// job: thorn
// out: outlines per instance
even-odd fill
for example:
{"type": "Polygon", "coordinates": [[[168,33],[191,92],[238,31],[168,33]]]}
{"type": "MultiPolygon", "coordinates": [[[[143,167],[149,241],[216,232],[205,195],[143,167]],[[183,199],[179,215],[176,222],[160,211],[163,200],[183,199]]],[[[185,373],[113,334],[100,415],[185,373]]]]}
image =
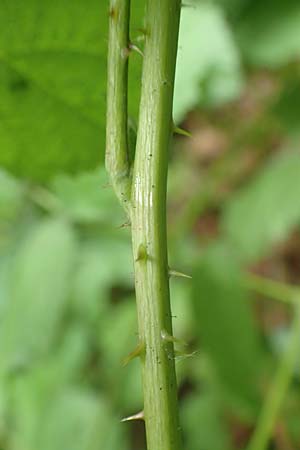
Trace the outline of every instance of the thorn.
{"type": "Polygon", "coordinates": [[[175,358],[176,359],[180,360],[194,357],[200,352],[198,351],[189,352],[174,350],[175,358]]]}
{"type": "Polygon", "coordinates": [[[142,244],[140,244],[138,250],[137,254],[137,258],[135,259],[136,263],[138,261],[147,261],[148,257],[147,251],[145,246],[142,244]]]}
{"type": "Polygon", "coordinates": [[[161,338],[166,342],[177,343],[181,345],[186,346],[187,344],[183,341],[174,337],[175,336],[170,335],[165,329],[161,330],[161,338]]]}
{"type": "Polygon", "coordinates": [[[189,132],[188,131],[176,126],[174,126],[173,131],[174,133],[184,136],[188,137],[192,137],[192,134],[189,132]]]}
{"type": "Polygon", "coordinates": [[[140,342],[135,349],[131,352],[123,359],[122,363],[122,367],[124,367],[133,359],[142,355],[144,351],[145,348],[144,343],[140,342]]]}
{"type": "Polygon", "coordinates": [[[121,225],[117,227],[118,229],[127,228],[131,226],[131,222],[129,221],[124,222],[122,225],[121,225]]]}
{"type": "Polygon", "coordinates": [[[126,417],[122,419],[121,418],[121,422],[124,422],[136,420],[144,420],[144,411],[141,411],[133,415],[126,417]]]}
{"type": "Polygon", "coordinates": [[[143,58],[144,56],[144,54],[140,48],[136,45],[130,42],[129,45],[129,50],[134,51],[141,55],[143,58]]]}
{"type": "Polygon", "coordinates": [[[180,277],[185,278],[192,279],[192,276],[185,274],[181,272],[179,272],[175,270],[169,269],[169,272],[168,270],[169,277],[173,276],[176,277],[180,277]]]}

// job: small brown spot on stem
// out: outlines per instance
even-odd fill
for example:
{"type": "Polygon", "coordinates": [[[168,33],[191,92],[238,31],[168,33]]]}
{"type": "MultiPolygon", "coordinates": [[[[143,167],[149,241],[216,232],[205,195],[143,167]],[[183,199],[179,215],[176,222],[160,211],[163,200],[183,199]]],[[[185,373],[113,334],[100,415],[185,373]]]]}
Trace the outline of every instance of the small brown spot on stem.
{"type": "Polygon", "coordinates": [[[116,20],[117,18],[118,13],[116,8],[115,7],[111,7],[109,11],[109,17],[110,15],[111,19],[116,20]]]}

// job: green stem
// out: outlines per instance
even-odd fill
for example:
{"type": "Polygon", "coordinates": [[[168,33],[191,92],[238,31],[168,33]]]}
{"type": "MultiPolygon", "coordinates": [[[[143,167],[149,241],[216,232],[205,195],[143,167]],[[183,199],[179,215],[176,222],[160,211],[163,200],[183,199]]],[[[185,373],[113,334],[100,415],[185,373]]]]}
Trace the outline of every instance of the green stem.
{"type": "Polygon", "coordinates": [[[106,150],[106,167],[109,174],[114,189],[125,210],[129,212],[131,183],[130,176],[130,170],[128,150],[127,124],[128,120],[127,114],[128,106],[127,101],[128,79],[129,33],[130,7],[130,0],[110,0],[109,20],[108,53],[107,89],[106,150]]]}
{"type": "Polygon", "coordinates": [[[172,336],[172,323],[170,306],[166,222],[166,194],[169,148],[173,126],[172,119],[172,105],[181,0],[147,0],[146,25],[146,34],[139,122],[133,178],[132,205],[132,228],[133,250],[135,262],[135,280],[140,340],[145,350],[142,358],[143,372],[144,412],[148,450],[180,450],[181,444],[177,400],[177,387],[175,371],[173,342],[162,338],[166,333],[172,336]]]}
{"type": "Polygon", "coordinates": [[[267,449],[269,441],[272,435],[280,409],[292,378],[295,366],[299,353],[300,327],[300,308],[298,305],[295,309],[295,317],[291,329],[290,339],[285,353],[283,356],[264,404],[260,415],[258,419],[258,423],[247,450],[263,450],[267,449]]]}
{"type": "Polygon", "coordinates": [[[295,286],[291,286],[283,283],[265,278],[257,275],[251,274],[247,274],[245,278],[245,283],[246,287],[266,297],[290,304],[295,304],[299,301],[300,295],[300,291],[299,287],[295,286]]]}

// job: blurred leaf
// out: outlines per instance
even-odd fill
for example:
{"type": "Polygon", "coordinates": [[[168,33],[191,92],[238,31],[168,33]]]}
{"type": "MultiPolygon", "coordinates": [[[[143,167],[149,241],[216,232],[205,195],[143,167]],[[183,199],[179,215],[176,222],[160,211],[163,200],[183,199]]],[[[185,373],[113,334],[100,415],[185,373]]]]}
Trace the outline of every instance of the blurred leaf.
{"type": "Polygon", "coordinates": [[[136,409],[142,408],[142,391],[139,359],[133,360],[125,367],[122,366],[122,362],[129,353],[134,350],[138,343],[138,335],[135,298],[131,297],[112,307],[106,317],[106,321],[99,330],[99,346],[104,359],[104,370],[106,378],[110,384],[115,401],[122,410],[123,415],[129,414],[136,409]]]}
{"type": "Polygon", "coordinates": [[[227,450],[231,448],[229,434],[222,422],[222,415],[218,397],[215,393],[201,390],[201,393],[193,393],[193,395],[184,400],[181,409],[181,416],[186,448],[190,450],[206,450],[210,449],[219,450],[227,450]]]}
{"type": "Polygon", "coordinates": [[[300,54],[299,25],[300,27],[300,3],[296,0],[287,0],[283,2],[279,0],[267,0],[263,2],[259,0],[248,2],[248,8],[245,8],[244,12],[237,22],[237,40],[241,47],[246,58],[253,64],[271,67],[276,67],[287,63],[292,60],[298,59],[300,54]]]}
{"type": "Polygon", "coordinates": [[[19,424],[17,427],[22,440],[31,439],[37,434],[40,427],[38,421],[44,419],[44,412],[57,395],[65,391],[70,383],[78,381],[82,376],[89,352],[87,334],[85,329],[78,323],[67,328],[62,339],[61,345],[45,357],[38,360],[37,364],[32,365],[26,372],[18,373],[16,377],[10,376],[1,378],[0,389],[0,411],[3,416],[3,422],[8,429],[11,424],[11,416],[15,417],[19,424]]]}
{"type": "Polygon", "coordinates": [[[80,389],[71,385],[63,385],[53,371],[48,372],[46,366],[43,370],[34,371],[30,376],[21,377],[15,381],[12,402],[13,409],[11,415],[11,423],[14,427],[12,438],[13,448],[19,449],[24,448],[40,448],[54,450],[61,448],[88,450],[103,448],[114,450],[116,448],[126,448],[126,440],[122,446],[120,425],[113,415],[105,399],[86,389],[80,389]]]}
{"type": "Polygon", "coordinates": [[[73,220],[82,223],[88,223],[97,222],[109,224],[110,227],[115,226],[121,226],[125,219],[112,188],[109,184],[107,175],[103,167],[100,171],[89,173],[82,173],[76,176],[61,175],[54,178],[52,185],[52,190],[57,197],[65,213],[73,220]]]}
{"type": "Polygon", "coordinates": [[[273,245],[283,240],[291,230],[300,220],[300,208],[299,204],[300,186],[299,172],[300,168],[300,153],[296,152],[284,152],[277,157],[253,179],[251,183],[233,197],[226,206],[223,221],[223,225],[236,249],[242,257],[248,260],[254,260],[260,258],[270,251],[273,245]]]}
{"type": "Polygon", "coordinates": [[[134,349],[138,342],[138,336],[136,314],[136,307],[134,298],[130,298],[117,304],[110,309],[110,313],[107,317],[107,322],[110,325],[99,329],[99,347],[104,350],[110,349],[110,351],[105,353],[106,364],[112,364],[116,366],[115,368],[120,367],[120,364],[125,356],[134,349]]]}
{"type": "Polygon", "coordinates": [[[173,326],[174,336],[184,341],[187,340],[192,339],[194,335],[194,330],[190,328],[193,321],[193,314],[191,302],[190,290],[192,282],[188,279],[185,280],[181,279],[171,278],[170,281],[171,301],[173,322],[173,326]]]}
{"type": "Polygon", "coordinates": [[[298,139],[300,130],[300,95],[299,76],[297,70],[296,77],[293,69],[293,77],[287,77],[287,80],[285,82],[285,86],[273,108],[273,112],[277,119],[284,132],[288,134],[289,138],[294,138],[298,139]]]}
{"type": "Polygon", "coordinates": [[[230,100],[239,94],[241,86],[241,74],[238,55],[235,45],[221,9],[213,3],[201,3],[196,6],[187,7],[182,9],[175,86],[174,111],[174,117],[176,121],[182,120],[185,114],[200,102],[215,104],[230,100]]]}
{"type": "Polygon", "coordinates": [[[80,260],[74,281],[74,288],[72,292],[74,300],[75,309],[84,317],[98,323],[102,321],[106,322],[107,318],[103,315],[108,306],[110,290],[112,287],[133,288],[133,268],[131,248],[129,239],[125,239],[122,235],[122,230],[118,230],[119,236],[114,237],[103,233],[98,239],[87,239],[80,249],[80,260]]]}
{"type": "MultiPolygon", "coordinates": [[[[213,0],[211,1],[216,1],[221,7],[222,5],[222,9],[226,11],[226,14],[230,19],[235,21],[239,19],[241,15],[252,2],[253,5],[253,0],[213,0]]],[[[203,0],[197,0],[200,2],[203,0]]]]}
{"type": "Polygon", "coordinates": [[[2,319],[0,330],[0,347],[1,359],[0,366],[5,370],[11,370],[21,368],[31,363],[36,358],[47,352],[57,335],[65,311],[68,298],[75,253],[75,239],[73,233],[68,224],[61,221],[52,219],[44,221],[32,230],[26,241],[21,247],[16,258],[15,267],[10,276],[11,287],[2,319]]]}
{"type": "Polygon", "coordinates": [[[247,292],[245,292],[239,267],[235,260],[234,256],[224,244],[218,243],[207,251],[199,263],[193,277],[194,285],[193,298],[194,302],[196,330],[198,333],[203,350],[208,353],[214,364],[220,382],[227,393],[244,407],[253,409],[256,405],[257,395],[256,381],[260,362],[260,351],[257,334],[253,323],[251,311],[248,301],[247,292]]]}
{"type": "MultiPolygon", "coordinates": [[[[37,0],[29,0],[25,3],[15,0],[2,4],[2,17],[0,31],[0,94],[1,98],[0,113],[0,144],[1,148],[0,163],[18,175],[43,182],[55,173],[62,171],[76,171],[93,167],[103,161],[105,132],[106,51],[107,43],[108,5],[106,1],[90,0],[84,3],[79,0],[71,3],[66,0],[58,1],[47,0],[42,3],[37,0]]],[[[137,112],[139,85],[136,81],[140,72],[140,59],[135,56],[131,60],[131,68],[130,101],[133,114],[137,112]]],[[[143,10],[142,2],[134,7],[133,26],[137,29],[141,24],[140,19],[143,10]]]]}
{"type": "MultiPolygon", "coordinates": [[[[0,228],[3,221],[11,220],[15,218],[22,205],[24,189],[23,188],[22,183],[0,168],[0,228]]],[[[0,230],[1,233],[1,227],[0,230]]]]}
{"type": "Polygon", "coordinates": [[[2,317],[5,311],[6,302],[8,297],[9,290],[10,284],[10,276],[11,260],[12,258],[7,255],[3,254],[2,256],[0,253],[0,328],[2,319],[3,321],[2,317]]]}
{"type": "Polygon", "coordinates": [[[77,390],[66,390],[50,407],[46,416],[40,425],[38,432],[38,444],[35,448],[42,448],[45,450],[55,450],[62,448],[76,450],[96,450],[103,448],[110,450],[115,450],[116,448],[125,449],[127,446],[121,434],[121,425],[116,421],[104,400],[90,393],[77,390]]]}

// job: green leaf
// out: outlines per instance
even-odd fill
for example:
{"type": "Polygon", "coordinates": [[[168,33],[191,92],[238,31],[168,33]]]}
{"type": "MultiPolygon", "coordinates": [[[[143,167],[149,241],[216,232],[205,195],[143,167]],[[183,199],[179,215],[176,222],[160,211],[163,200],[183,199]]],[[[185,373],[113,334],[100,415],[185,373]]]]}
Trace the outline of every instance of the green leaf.
{"type": "Polygon", "coordinates": [[[101,236],[97,239],[90,238],[80,247],[80,259],[75,276],[72,293],[73,301],[73,305],[76,311],[79,312],[82,318],[87,318],[95,323],[103,320],[103,327],[107,322],[107,318],[104,314],[108,307],[109,296],[112,286],[119,286],[126,289],[133,288],[133,271],[132,254],[130,246],[130,241],[119,234],[124,232],[118,229],[119,236],[106,235],[102,232],[101,236]]]}
{"type": "MultiPolygon", "coordinates": [[[[42,3],[38,0],[29,0],[23,3],[18,0],[3,3],[0,25],[0,145],[1,149],[0,164],[20,176],[44,182],[57,172],[66,171],[74,172],[93,167],[103,161],[105,133],[106,50],[107,44],[108,6],[106,1],[88,0],[84,3],[79,0],[71,3],[66,0],[56,1],[47,0],[42,3]]],[[[133,56],[131,60],[131,75],[130,100],[132,113],[136,114],[139,85],[136,81],[140,72],[140,58],[133,56]]],[[[140,19],[142,8],[142,3],[135,8],[133,27],[138,28],[142,26],[140,19]]]]}
{"type": "Polygon", "coordinates": [[[184,400],[181,409],[181,413],[182,423],[186,446],[190,450],[206,450],[210,449],[219,450],[227,450],[231,448],[229,434],[222,421],[222,412],[220,406],[220,400],[214,392],[206,391],[201,390],[201,393],[196,392],[191,396],[184,400]]]}
{"type": "Polygon", "coordinates": [[[111,324],[108,328],[107,326],[98,327],[99,331],[98,345],[103,355],[104,363],[103,371],[108,383],[113,383],[113,391],[116,403],[121,407],[124,414],[129,414],[135,410],[142,409],[142,393],[139,358],[131,361],[123,368],[122,361],[126,358],[129,353],[133,351],[138,344],[138,335],[135,298],[131,297],[112,307],[106,316],[106,322],[111,324]]]}
{"type": "Polygon", "coordinates": [[[19,249],[15,262],[15,266],[10,278],[10,289],[2,318],[0,329],[0,347],[1,359],[0,366],[2,370],[13,370],[28,366],[35,359],[46,353],[56,338],[66,309],[68,299],[75,254],[75,238],[72,230],[67,223],[53,219],[43,221],[29,233],[28,237],[19,249]]]}
{"type": "Polygon", "coordinates": [[[201,259],[194,273],[193,295],[196,325],[202,348],[212,360],[220,383],[224,389],[225,394],[227,394],[238,404],[252,412],[256,406],[257,396],[257,388],[256,384],[260,360],[260,349],[247,294],[243,286],[241,271],[233,254],[225,244],[218,243],[207,251],[201,259]]]}
{"type": "Polygon", "coordinates": [[[237,35],[237,39],[248,61],[256,65],[260,65],[272,67],[277,67],[299,58],[300,52],[299,27],[300,25],[300,3],[296,0],[288,0],[284,2],[277,0],[267,0],[263,2],[259,0],[253,0],[248,8],[245,8],[244,14],[239,19],[236,25],[237,35]]]}
{"type": "Polygon", "coordinates": [[[284,152],[275,158],[253,179],[251,183],[233,197],[226,206],[223,221],[223,227],[239,253],[245,260],[255,260],[267,254],[275,244],[282,241],[300,220],[300,208],[299,204],[300,186],[300,153],[296,152],[284,152]]]}
{"type": "Polygon", "coordinates": [[[103,167],[96,172],[86,173],[82,173],[72,177],[65,174],[55,177],[51,185],[53,191],[60,203],[61,208],[68,217],[75,221],[85,224],[96,222],[97,223],[107,224],[111,227],[121,226],[125,219],[112,187],[108,184],[108,177],[103,167]]]}
{"type": "Polygon", "coordinates": [[[222,11],[217,5],[209,3],[201,3],[196,6],[183,8],[182,12],[179,37],[179,44],[175,84],[174,111],[174,117],[176,121],[182,120],[185,114],[200,102],[212,104],[221,103],[233,98],[239,94],[242,81],[238,54],[234,42],[222,11]]]}
{"type": "Polygon", "coordinates": [[[42,448],[45,450],[55,450],[62,448],[76,450],[96,450],[103,448],[110,450],[117,448],[123,449],[127,447],[126,442],[121,437],[121,426],[113,416],[105,401],[91,393],[78,390],[67,390],[48,408],[48,412],[40,426],[38,433],[38,444],[36,448],[42,448]]]}
{"type": "Polygon", "coordinates": [[[10,424],[13,428],[13,434],[11,429],[10,437],[13,448],[41,448],[49,450],[56,450],[60,448],[66,448],[74,450],[97,450],[102,447],[111,450],[116,448],[127,449],[127,444],[122,433],[121,425],[112,412],[104,396],[99,395],[85,388],[81,389],[72,385],[65,385],[61,383],[59,377],[55,376],[55,371],[50,372],[50,377],[46,366],[42,369],[35,370],[31,374],[15,380],[12,387],[10,424]]]}
{"type": "MultiPolygon", "coordinates": [[[[234,21],[238,20],[250,4],[253,4],[253,0],[216,0],[216,3],[219,4],[226,13],[226,17],[228,17],[232,20],[234,21]]],[[[198,0],[199,2],[203,0],[198,0]]]]}

